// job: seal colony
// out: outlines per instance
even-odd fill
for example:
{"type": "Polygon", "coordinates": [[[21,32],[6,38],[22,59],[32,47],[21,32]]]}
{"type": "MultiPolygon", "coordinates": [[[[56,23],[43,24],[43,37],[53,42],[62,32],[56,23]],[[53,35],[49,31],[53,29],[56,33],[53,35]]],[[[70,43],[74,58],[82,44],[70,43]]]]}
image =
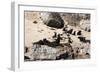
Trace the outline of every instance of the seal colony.
{"type": "Polygon", "coordinates": [[[66,13],[48,12],[40,12],[30,11],[26,11],[24,12],[25,28],[25,33],[24,56],[24,61],[36,61],[40,60],[42,61],[47,60],[45,61],[54,60],[64,60],[85,59],[89,59],[91,57],[90,48],[91,43],[90,36],[91,31],[90,26],[90,14],[84,13],[66,13]]]}

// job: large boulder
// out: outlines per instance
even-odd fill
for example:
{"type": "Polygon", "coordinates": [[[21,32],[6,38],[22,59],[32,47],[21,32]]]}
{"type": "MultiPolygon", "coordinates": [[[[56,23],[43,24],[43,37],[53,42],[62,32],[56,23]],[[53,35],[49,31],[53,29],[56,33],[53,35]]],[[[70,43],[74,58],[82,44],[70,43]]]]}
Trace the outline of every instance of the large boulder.
{"type": "Polygon", "coordinates": [[[53,12],[45,12],[41,13],[41,19],[43,20],[44,24],[45,24],[50,27],[59,28],[63,28],[64,26],[64,22],[62,18],[59,13],[53,12]]]}

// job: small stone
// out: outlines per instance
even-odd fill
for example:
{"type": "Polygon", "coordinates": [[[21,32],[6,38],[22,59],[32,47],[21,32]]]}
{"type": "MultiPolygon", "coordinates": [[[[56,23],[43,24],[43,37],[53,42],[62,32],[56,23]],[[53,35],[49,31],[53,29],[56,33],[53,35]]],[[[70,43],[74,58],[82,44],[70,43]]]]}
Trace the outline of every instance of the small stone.
{"type": "Polygon", "coordinates": [[[37,24],[37,21],[32,22],[36,24],[37,24]]]}

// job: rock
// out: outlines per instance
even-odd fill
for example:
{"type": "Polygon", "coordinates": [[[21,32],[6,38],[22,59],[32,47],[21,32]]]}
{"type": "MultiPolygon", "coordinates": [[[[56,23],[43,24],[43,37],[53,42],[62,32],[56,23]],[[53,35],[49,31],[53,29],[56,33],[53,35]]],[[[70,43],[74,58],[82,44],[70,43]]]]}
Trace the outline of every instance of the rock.
{"type": "Polygon", "coordinates": [[[50,27],[59,28],[57,29],[62,28],[64,27],[64,22],[62,18],[59,13],[53,12],[50,13],[48,12],[44,13],[41,13],[41,19],[43,20],[44,24],[45,24],[50,27]]]}
{"type": "Polygon", "coordinates": [[[27,56],[24,56],[25,61],[26,60],[30,60],[31,59],[27,56]]]}
{"type": "Polygon", "coordinates": [[[67,31],[67,33],[72,34],[73,29],[71,29],[67,31]]]}
{"type": "Polygon", "coordinates": [[[68,59],[69,55],[67,51],[66,53],[60,54],[60,55],[56,57],[56,60],[64,59],[68,59]]]}
{"type": "Polygon", "coordinates": [[[57,33],[55,31],[53,37],[54,38],[58,37],[57,36],[57,33]]]}
{"type": "Polygon", "coordinates": [[[72,34],[72,35],[76,35],[76,31],[75,30],[72,34]]]}
{"type": "Polygon", "coordinates": [[[91,32],[91,30],[89,29],[86,31],[91,32]]]}
{"type": "Polygon", "coordinates": [[[81,35],[82,34],[80,29],[77,33],[77,35],[81,35]]]}
{"type": "Polygon", "coordinates": [[[72,53],[72,59],[75,59],[75,55],[76,54],[72,53]]]}
{"type": "Polygon", "coordinates": [[[86,37],[78,37],[81,42],[86,43],[90,43],[90,40],[86,40],[86,37]]]}
{"type": "Polygon", "coordinates": [[[85,42],[85,38],[87,37],[78,37],[78,38],[81,42],[85,42]]]}
{"type": "Polygon", "coordinates": [[[24,47],[26,48],[24,50],[26,54],[28,51],[28,47],[24,47]]]}
{"type": "Polygon", "coordinates": [[[36,47],[36,51],[33,51],[33,58],[34,56],[33,60],[52,60],[56,59],[56,50],[57,52],[56,48],[53,48],[45,45],[41,45],[41,47],[37,48],[36,47]]]}
{"type": "Polygon", "coordinates": [[[51,47],[55,47],[60,45],[60,40],[62,39],[59,33],[58,36],[55,32],[55,34],[56,35],[52,36],[57,38],[53,40],[55,41],[50,41],[45,38],[43,40],[39,40],[39,41],[33,43],[33,45],[36,44],[42,45],[46,45],[51,47]]]}
{"type": "Polygon", "coordinates": [[[44,45],[44,42],[41,40],[38,41],[33,43],[33,46],[35,44],[44,45]]]}
{"type": "Polygon", "coordinates": [[[85,31],[91,32],[89,31],[91,31],[89,27],[88,29],[86,26],[85,31]]]}
{"type": "Polygon", "coordinates": [[[32,22],[36,24],[37,24],[37,21],[32,22]]]}

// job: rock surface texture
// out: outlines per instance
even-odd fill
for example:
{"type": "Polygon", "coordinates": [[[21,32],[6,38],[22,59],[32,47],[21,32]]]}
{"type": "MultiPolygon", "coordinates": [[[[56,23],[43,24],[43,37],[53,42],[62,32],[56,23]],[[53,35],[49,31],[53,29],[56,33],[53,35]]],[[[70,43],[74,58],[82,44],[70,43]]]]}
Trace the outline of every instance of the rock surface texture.
{"type": "Polygon", "coordinates": [[[24,61],[29,61],[46,60],[59,60],[64,59],[62,60],[73,59],[89,59],[91,55],[90,50],[91,41],[90,36],[91,31],[90,26],[90,14],[82,13],[66,13],[48,12],[38,12],[26,11],[24,12],[25,18],[25,40],[24,57],[24,61]]]}

